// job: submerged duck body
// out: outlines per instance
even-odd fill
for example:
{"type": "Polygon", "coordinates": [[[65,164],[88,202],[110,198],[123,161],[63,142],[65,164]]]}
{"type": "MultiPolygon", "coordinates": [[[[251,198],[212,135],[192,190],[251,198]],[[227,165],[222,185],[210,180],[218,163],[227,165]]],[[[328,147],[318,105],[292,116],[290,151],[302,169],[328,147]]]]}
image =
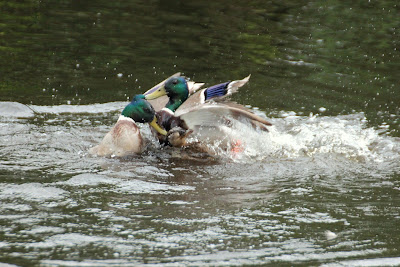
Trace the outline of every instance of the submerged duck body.
{"type": "Polygon", "coordinates": [[[113,156],[122,157],[127,155],[140,153],[143,151],[145,144],[139,128],[136,123],[148,123],[157,130],[160,134],[164,135],[168,133],[161,128],[156,124],[155,110],[148,101],[146,101],[144,95],[136,95],[130,103],[123,110],[116,123],[99,144],[89,150],[89,154],[100,156],[113,156]]]}
{"type": "Polygon", "coordinates": [[[133,119],[120,115],[118,120],[111,130],[107,133],[103,139],[100,144],[90,149],[89,152],[90,154],[100,156],[111,156],[113,155],[119,157],[125,156],[131,154],[141,153],[144,147],[144,143],[143,138],[138,127],[133,119]]]}

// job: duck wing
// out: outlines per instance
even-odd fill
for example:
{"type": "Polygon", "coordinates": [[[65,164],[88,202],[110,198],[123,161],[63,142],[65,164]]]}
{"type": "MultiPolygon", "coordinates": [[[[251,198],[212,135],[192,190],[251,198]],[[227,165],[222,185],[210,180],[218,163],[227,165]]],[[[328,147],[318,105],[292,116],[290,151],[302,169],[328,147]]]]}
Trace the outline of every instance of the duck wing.
{"type": "Polygon", "coordinates": [[[210,103],[192,107],[191,109],[187,109],[185,113],[179,115],[179,118],[185,122],[186,126],[190,129],[196,129],[199,127],[219,127],[223,125],[231,127],[235,120],[250,125],[254,128],[260,128],[261,130],[268,131],[267,126],[273,125],[271,123],[260,117],[256,115],[242,105],[235,103],[210,103]]]}
{"type": "Polygon", "coordinates": [[[193,107],[197,105],[201,105],[211,101],[220,101],[238,91],[238,89],[244,85],[248,82],[251,74],[243,79],[219,84],[201,90],[192,95],[175,111],[175,115],[178,116],[192,110],[193,107]]]}

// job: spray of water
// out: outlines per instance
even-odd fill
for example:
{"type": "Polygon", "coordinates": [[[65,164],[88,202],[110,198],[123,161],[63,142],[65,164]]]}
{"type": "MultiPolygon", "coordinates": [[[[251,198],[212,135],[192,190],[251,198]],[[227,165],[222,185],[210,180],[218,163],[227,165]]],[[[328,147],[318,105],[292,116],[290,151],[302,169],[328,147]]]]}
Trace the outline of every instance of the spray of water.
{"type": "MultiPolygon", "coordinates": [[[[224,151],[219,150],[219,156],[227,157],[237,161],[245,161],[254,160],[261,161],[275,159],[292,159],[302,157],[311,157],[326,155],[344,158],[358,162],[374,162],[395,161],[400,159],[400,145],[399,138],[391,137],[384,134],[380,134],[380,131],[367,126],[367,121],[363,113],[342,116],[328,117],[308,116],[292,116],[284,118],[271,119],[273,126],[269,128],[269,132],[255,130],[245,124],[241,123],[236,124],[232,129],[230,135],[234,136],[243,149],[235,151],[233,145],[238,144],[234,142],[224,151]]],[[[218,143],[213,145],[215,151],[218,151],[218,143]]]]}

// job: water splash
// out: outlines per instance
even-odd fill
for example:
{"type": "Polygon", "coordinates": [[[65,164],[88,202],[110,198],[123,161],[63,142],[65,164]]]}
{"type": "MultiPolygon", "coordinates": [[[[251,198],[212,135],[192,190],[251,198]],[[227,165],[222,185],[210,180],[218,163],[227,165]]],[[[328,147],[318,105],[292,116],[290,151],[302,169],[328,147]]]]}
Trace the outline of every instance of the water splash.
{"type": "MultiPolygon", "coordinates": [[[[271,119],[273,125],[268,132],[259,132],[242,126],[231,129],[244,145],[243,153],[234,155],[229,147],[225,150],[215,144],[218,160],[195,161],[182,156],[190,151],[161,146],[153,139],[148,125],[141,125],[142,134],[149,140],[146,152],[140,155],[124,158],[88,157],[86,150],[100,141],[117,119],[115,102],[98,106],[64,106],[35,108],[42,111],[29,118],[0,118],[0,146],[2,150],[0,161],[2,184],[0,191],[2,230],[8,237],[0,243],[0,248],[7,253],[18,248],[21,257],[55,259],[42,261],[44,265],[111,264],[119,265],[141,263],[144,256],[159,264],[158,257],[166,264],[177,262],[188,265],[221,264],[259,264],[280,261],[284,262],[350,260],[355,256],[370,258],[378,257],[387,250],[383,247],[376,246],[369,236],[375,228],[380,235],[382,230],[375,226],[387,221],[387,216],[398,217],[398,210],[395,204],[399,186],[393,173],[399,170],[399,139],[384,133],[378,128],[369,127],[364,115],[360,113],[343,116],[297,116],[293,113],[271,119]],[[364,213],[376,224],[367,229],[352,215],[364,213]],[[104,257],[99,260],[92,260],[91,250],[104,257]],[[327,240],[326,231],[337,234],[336,238],[327,240]],[[60,257],[60,250],[54,251],[54,247],[66,249],[60,257]],[[381,209],[375,203],[381,203],[387,208],[381,209]]],[[[386,234],[398,228],[393,226],[386,234]]]]}
{"type": "Polygon", "coordinates": [[[317,157],[322,155],[343,158],[359,162],[371,162],[398,161],[400,158],[400,139],[381,134],[379,130],[367,126],[367,121],[363,113],[359,113],[349,115],[332,117],[326,116],[322,117],[314,116],[309,117],[305,116],[289,116],[285,118],[276,118],[271,120],[273,126],[269,127],[269,133],[256,131],[244,125],[239,126],[235,130],[235,136],[243,142],[245,148],[242,155],[236,155],[231,159],[243,161],[252,160],[292,159],[302,157],[317,157]]]}
{"type": "MultiPolygon", "coordinates": [[[[255,161],[269,161],[277,159],[293,159],[303,157],[313,158],[323,156],[352,160],[356,162],[373,162],[377,163],[390,162],[398,162],[400,158],[400,139],[386,134],[379,128],[368,127],[366,116],[362,113],[339,116],[298,116],[292,112],[280,112],[287,114],[281,118],[268,119],[274,124],[269,128],[269,132],[257,131],[241,123],[230,129],[237,138],[240,148],[237,152],[229,143],[227,148],[222,148],[221,143],[217,142],[209,147],[217,156],[238,162],[255,161]]],[[[87,105],[27,106],[12,102],[7,102],[7,113],[2,113],[2,120],[6,126],[13,120],[14,126],[5,131],[6,139],[16,139],[12,133],[25,134],[34,130],[35,126],[20,124],[15,121],[15,117],[7,115],[15,111],[18,116],[29,118],[35,115],[34,121],[45,117],[45,124],[56,126],[51,130],[65,134],[65,130],[59,129],[58,125],[68,123],[70,127],[76,127],[76,133],[71,133],[73,138],[81,135],[86,139],[91,139],[93,143],[99,134],[107,130],[107,126],[102,125],[102,121],[108,123],[114,123],[108,114],[118,111],[123,106],[123,102],[87,105]],[[98,114],[102,114],[100,119],[98,114]]],[[[148,151],[159,151],[160,147],[157,143],[146,125],[140,125],[144,136],[148,141],[148,151]]],[[[34,132],[33,136],[37,135],[40,140],[45,139],[49,142],[49,134],[39,129],[38,133],[34,132]]],[[[252,110],[265,119],[265,114],[258,110],[252,110]]],[[[84,149],[84,145],[81,141],[79,149],[84,149]]],[[[73,149],[67,146],[68,150],[73,149]]]]}

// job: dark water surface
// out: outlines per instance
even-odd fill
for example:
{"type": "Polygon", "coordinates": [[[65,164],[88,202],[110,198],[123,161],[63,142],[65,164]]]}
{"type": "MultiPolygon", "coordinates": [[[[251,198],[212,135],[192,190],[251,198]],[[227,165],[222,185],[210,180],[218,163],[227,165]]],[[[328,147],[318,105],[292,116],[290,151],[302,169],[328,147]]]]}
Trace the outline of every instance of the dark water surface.
{"type": "MultiPolygon", "coordinates": [[[[210,3],[195,1],[89,1],[0,1],[0,102],[0,120],[0,262],[21,266],[128,266],[144,264],[159,265],[274,265],[373,266],[400,265],[400,16],[400,7],[397,1],[215,1],[210,3]],[[269,133],[256,133],[243,129],[236,134],[246,140],[246,149],[239,157],[224,153],[215,159],[175,149],[163,148],[150,140],[146,152],[141,155],[121,159],[89,157],[87,150],[99,142],[115,122],[122,109],[134,94],[141,93],[178,70],[194,80],[208,85],[252,75],[249,83],[232,99],[253,108],[254,112],[274,123],[269,133]]],[[[146,125],[141,129],[148,139],[151,135],[146,125]]]]}

